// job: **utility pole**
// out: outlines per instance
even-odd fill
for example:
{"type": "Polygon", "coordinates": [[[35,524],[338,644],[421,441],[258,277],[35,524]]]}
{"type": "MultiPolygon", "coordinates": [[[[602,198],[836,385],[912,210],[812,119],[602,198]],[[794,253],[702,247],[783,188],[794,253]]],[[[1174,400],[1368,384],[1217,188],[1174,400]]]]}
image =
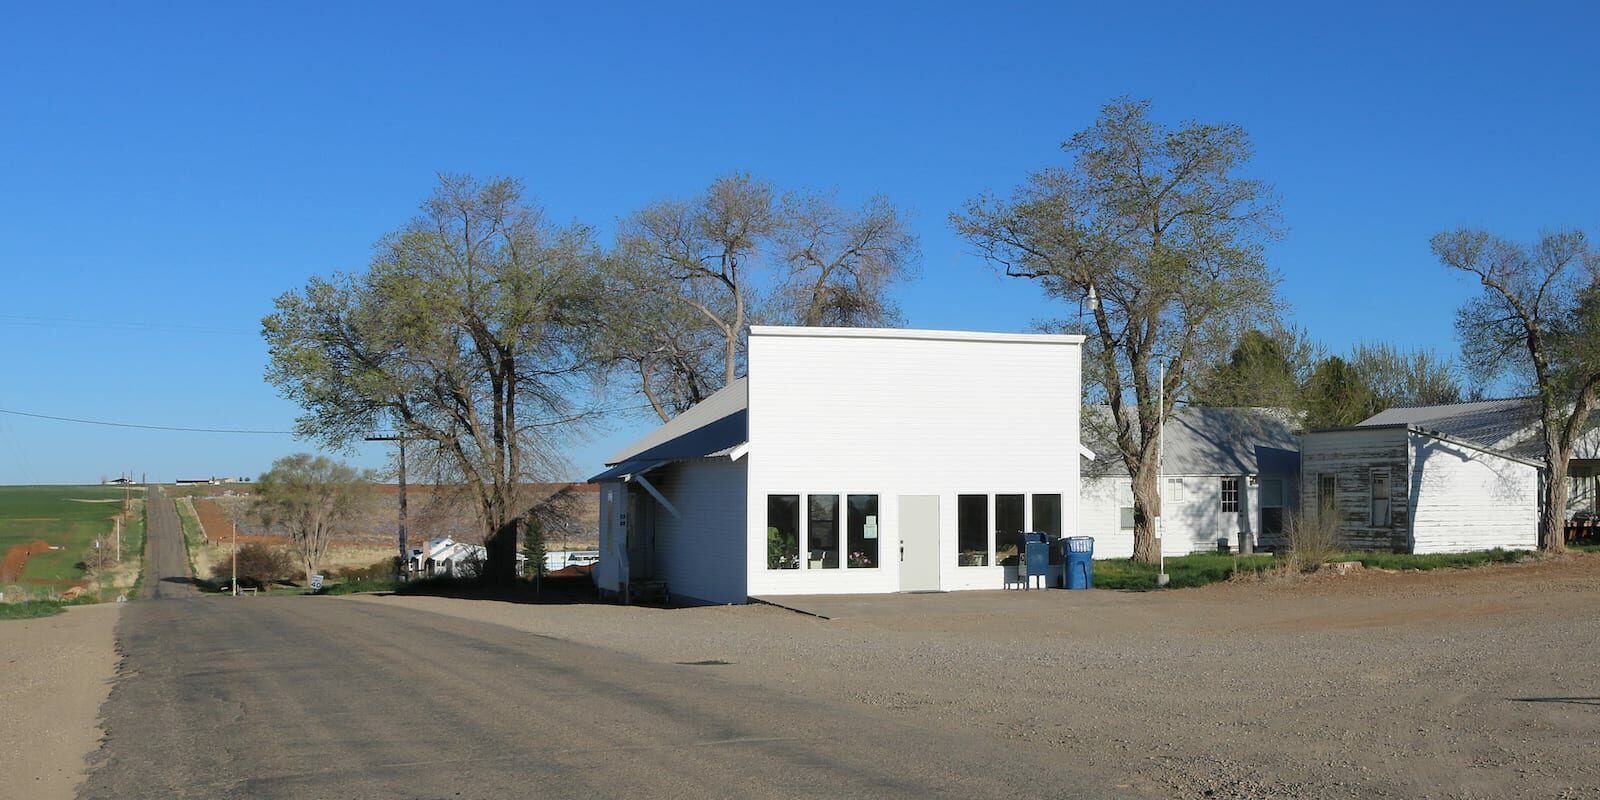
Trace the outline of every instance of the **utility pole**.
{"type": "Polygon", "coordinates": [[[237,574],[237,557],[238,553],[237,538],[237,522],[230,518],[230,526],[232,534],[232,567],[231,590],[232,596],[238,597],[237,574]]]}
{"type": "Polygon", "coordinates": [[[1157,412],[1158,416],[1157,479],[1156,525],[1155,534],[1160,562],[1159,572],[1157,578],[1157,587],[1165,587],[1171,581],[1165,570],[1163,501],[1165,492],[1164,477],[1164,443],[1165,415],[1164,403],[1166,364],[1165,358],[1158,354],[1159,366],[1157,412]]]}
{"type": "Polygon", "coordinates": [[[406,438],[403,432],[392,436],[366,436],[365,441],[394,441],[398,443],[399,456],[398,469],[398,516],[397,531],[398,547],[397,576],[401,581],[409,579],[409,556],[406,525],[408,512],[407,503],[406,438]]]}

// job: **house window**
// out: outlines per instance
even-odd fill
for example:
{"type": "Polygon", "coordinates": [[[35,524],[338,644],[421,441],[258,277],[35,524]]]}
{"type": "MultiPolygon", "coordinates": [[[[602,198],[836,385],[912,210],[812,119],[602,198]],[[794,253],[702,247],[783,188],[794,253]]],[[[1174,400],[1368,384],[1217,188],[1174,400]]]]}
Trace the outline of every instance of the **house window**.
{"type": "Polygon", "coordinates": [[[1176,505],[1180,505],[1186,503],[1185,489],[1183,478],[1166,478],[1166,502],[1176,505]]]}
{"type": "Polygon", "coordinates": [[[964,494],[957,497],[958,547],[958,566],[987,566],[989,562],[989,513],[987,495],[968,495],[964,494]]]}
{"type": "Polygon", "coordinates": [[[1122,530],[1131,530],[1135,527],[1134,504],[1134,499],[1130,482],[1118,484],[1119,527],[1122,530]]]}
{"type": "Polygon", "coordinates": [[[840,565],[840,544],[839,495],[808,495],[807,556],[807,569],[837,569],[840,565]]]}
{"type": "Polygon", "coordinates": [[[1021,494],[995,495],[995,557],[993,563],[997,565],[1017,564],[1015,558],[1018,551],[1017,540],[1025,525],[1024,509],[1026,496],[1021,494]]]}
{"type": "Polygon", "coordinates": [[[847,538],[848,550],[846,567],[850,569],[878,567],[879,549],[879,512],[877,495],[849,495],[847,503],[847,538]]]}
{"type": "Polygon", "coordinates": [[[1267,478],[1260,481],[1261,534],[1276,536],[1283,534],[1285,495],[1285,483],[1283,479],[1267,478]]]}
{"type": "Polygon", "coordinates": [[[1385,469],[1372,469],[1371,478],[1370,526],[1376,528],[1387,528],[1391,525],[1389,471],[1385,469]]]}
{"type": "Polygon", "coordinates": [[[1034,494],[1032,498],[1033,522],[1032,527],[1034,531],[1042,532],[1051,538],[1056,538],[1062,536],[1061,515],[1061,494],[1034,494]]]}
{"type": "Polygon", "coordinates": [[[1317,495],[1318,508],[1320,513],[1330,514],[1336,510],[1336,475],[1325,473],[1319,475],[1317,495]]]}
{"type": "Polygon", "coordinates": [[[1225,513],[1237,513],[1239,509],[1239,479],[1235,477],[1223,477],[1221,481],[1221,511],[1225,513]]]}
{"type": "Polygon", "coordinates": [[[767,569],[797,569],[799,565],[799,495],[767,495],[767,569]]]}

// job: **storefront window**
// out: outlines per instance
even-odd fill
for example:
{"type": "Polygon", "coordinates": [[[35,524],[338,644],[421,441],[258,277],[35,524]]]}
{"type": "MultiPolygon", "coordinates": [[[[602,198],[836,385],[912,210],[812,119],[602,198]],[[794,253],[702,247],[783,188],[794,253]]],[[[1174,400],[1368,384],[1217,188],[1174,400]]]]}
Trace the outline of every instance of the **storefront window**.
{"type": "Polygon", "coordinates": [[[1024,530],[1025,520],[1024,516],[1025,496],[1020,494],[1003,494],[995,496],[995,565],[1017,565],[1018,544],[1019,534],[1024,530]]]}
{"type": "Polygon", "coordinates": [[[767,499],[767,569],[797,569],[799,565],[799,495],[769,495],[767,499]]]}
{"type": "Polygon", "coordinates": [[[957,504],[958,530],[958,566],[987,566],[989,562],[989,530],[988,495],[959,495],[957,504]]]}
{"type": "Polygon", "coordinates": [[[835,569],[840,567],[840,544],[839,495],[808,495],[808,543],[807,568],[812,569],[835,569]]]}
{"type": "Polygon", "coordinates": [[[847,505],[847,569],[874,568],[879,565],[879,516],[877,495],[849,495],[847,505]]]}
{"type": "Polygon", "coordinates": [[[1061,494],[1037,494],[1032,496],[1033,521],[1032,530],[1047,534],[1051,539],[1058,538],[1064,534],[1061,523],[1061,494]]]}

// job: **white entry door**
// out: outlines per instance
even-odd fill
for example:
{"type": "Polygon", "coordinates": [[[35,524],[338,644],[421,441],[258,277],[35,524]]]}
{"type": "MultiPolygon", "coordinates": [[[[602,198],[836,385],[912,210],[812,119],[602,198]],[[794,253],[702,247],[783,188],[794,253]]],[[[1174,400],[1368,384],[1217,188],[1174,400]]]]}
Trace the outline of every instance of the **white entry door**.
{"type": "Polygon", "coordinates": [[[900,552],[900,591],[935,591],[939,589],[939,496],[899,496],[898,509],[900,552]]]}

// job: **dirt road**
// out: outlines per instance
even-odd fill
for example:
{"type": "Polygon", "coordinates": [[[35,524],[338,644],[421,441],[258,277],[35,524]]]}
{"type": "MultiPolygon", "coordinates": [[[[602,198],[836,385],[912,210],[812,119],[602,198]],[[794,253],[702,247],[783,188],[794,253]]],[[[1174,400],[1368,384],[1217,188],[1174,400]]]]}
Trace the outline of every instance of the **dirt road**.
{"type": "Polygon", "coordinates": [[[187,551],[180,523],[173,500],[158,486],[152,485],[147,488],[148,542],[145,557],[145,571],[141,589],[141,598],[145,599],[195,596],[187,551]]]}
{"type": "Polygon", "coordinates": [[[1590,666],[1600,661],[1600,555],[1443,574],[1374,575],[1143,594],[1112,592],[979,592],[813,600],[831,621],[764,606],[668,610],[585,604],[540,606],[435,598],[198,598],[129,605],[118,633],[127,662],[104,713],[108,739],[84,797],[749,797],[1018,796],[1270,798],[1600,798],[1600,767],[1591,756],[1600,720],[1600,686],[1590,666]]]}

